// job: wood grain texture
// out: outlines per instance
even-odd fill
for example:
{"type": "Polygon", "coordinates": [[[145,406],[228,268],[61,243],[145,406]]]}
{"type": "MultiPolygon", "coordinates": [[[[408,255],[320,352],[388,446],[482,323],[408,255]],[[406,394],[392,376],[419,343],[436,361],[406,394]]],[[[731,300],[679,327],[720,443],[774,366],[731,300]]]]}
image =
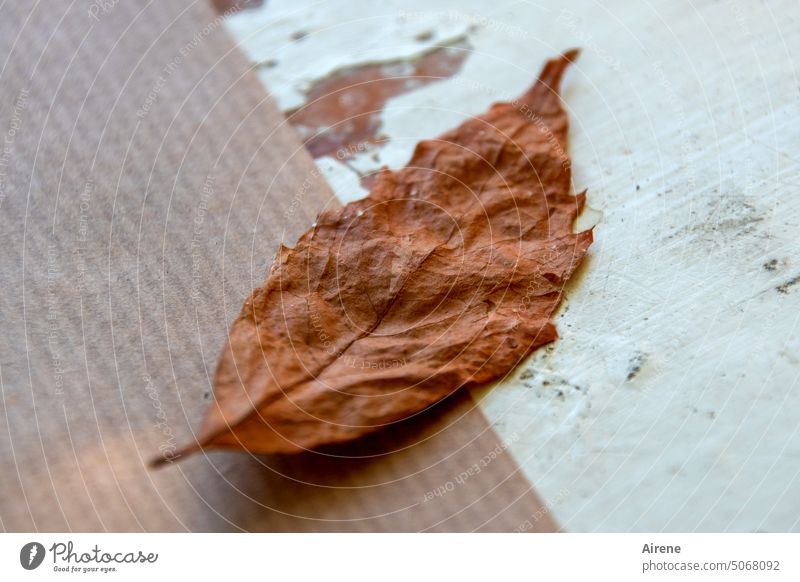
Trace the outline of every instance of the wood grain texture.
{"type": "Polygon", "coordinates": [[[280,242],[292,243],[322,209],[338,203],[205,2],[123,2],[91,14],[84,5],[7,3],[0,11],[0,131],[4,132],[0,200],[0,274],[5,285],[0,298],[0,388],[3,394],[0,415],[0,526],[7,531],[81,531],[514,530],[551,530],[556,528],[504,447],[468,398],[449,402],[425,422],[359,445],[357,449],[291,460],[223,453],[198,457],[152,473],[144,460],[190,438],[210,397],[210,380],[228,327],[246,295],[261,282],[280,242]],[[459,476],[489,455],[491,463],[467,479],[459,476]]]}

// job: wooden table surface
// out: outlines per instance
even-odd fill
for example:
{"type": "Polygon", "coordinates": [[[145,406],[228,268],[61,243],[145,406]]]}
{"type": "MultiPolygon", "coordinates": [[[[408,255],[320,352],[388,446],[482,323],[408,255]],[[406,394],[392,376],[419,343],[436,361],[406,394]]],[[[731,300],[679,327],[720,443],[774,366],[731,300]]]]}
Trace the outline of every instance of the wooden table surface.
{"type": "Polygon", "coordinates": [[[300,530],[351,529],[553,529],[556,524],[570,531],[795,531],[800,529],[800,333],[800,196],[800,160],[795,152],[800,128],[800,8],[795,1],[564,2],[390,1],[380,3],[273,0],[222,21],[205,1],[141,2],[78,5],[6,3],[0,9],[0,274],[5,285],[0,297],[0,527],[6,530],[300,530]],[[392,460],[382,455],[378,483],[357,464],[301,463],[214,453],[153,473],[145,460],[190,437],[211,397],[210,378],[228,326],[248,292],[260,283],[279,242],[292,243],[322,208],[364,195],[357,178],[383,164],[402,166],[418,139],[437,135],[497,100],[514,96],[530,83],[544,60],[573,45],[584,49],[565,85],[576,191],[587,187],[597,239],[556,320],[562,339],[536,355],[509,381],[472,395],[480,410],[465,401],[440,413],[449,436],[429,424],[375,446],[428,441],[424,456],[392,460]],[[377,63],[403,67],[424,53],[455,43],[469,52],[456,74],[389,99],[379,115],[383,147],[358,153],[345,164],[331,156],[313,163],[272,103],[287,111],[302,105],[311,87],[343,69],[377,63]],[[409,510],[410,520],[384,521],[371,510],[379,500],[392,499],[398,516],[500,443],[508,447],[496,470],[470,483],[456,502],[409,510]],[[380,488],[422,474],[397,496],[380,488]]]}

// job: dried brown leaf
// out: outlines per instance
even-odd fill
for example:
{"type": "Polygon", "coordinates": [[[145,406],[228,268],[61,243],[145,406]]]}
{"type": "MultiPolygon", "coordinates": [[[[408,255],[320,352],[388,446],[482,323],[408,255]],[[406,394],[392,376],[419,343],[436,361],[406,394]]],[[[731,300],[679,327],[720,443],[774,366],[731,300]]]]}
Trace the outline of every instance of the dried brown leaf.
{"type": "Polygon", "coordinates": [[[215,402],[209,409],[196,443],[186,448],[231,448],[263,453],[290,453],[355,439],[421,412],[461,388],[502,378],[533,350],[556,339],[556,330],[550,319],[561,298],[563,286],[583,258],[592,240],[592,231],[573,234],[573,224],[584,204],[584,195],[571,196],[570,160],[566,153],[568,120],[558,95],[559,79],[578,51],[570,51],[546,64],[537,82],[515,102],[494,104],[486,114],[469,120],[436,139],[420,141],[407,167],[396,171],[382,170],[369,197],[320,215],[315,226],[302,235],[294,249],[281,247],[264,285],[253,292],[231,330],[215,378],[215,402]]]}

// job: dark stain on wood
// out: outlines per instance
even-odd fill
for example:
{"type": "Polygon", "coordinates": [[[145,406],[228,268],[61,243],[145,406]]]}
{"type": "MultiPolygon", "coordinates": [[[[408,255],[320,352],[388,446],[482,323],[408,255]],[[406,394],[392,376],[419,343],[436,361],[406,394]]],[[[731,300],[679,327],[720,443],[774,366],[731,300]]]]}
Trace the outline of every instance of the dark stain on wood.
{"type": "Polygon", "coordinates": [[[256,8],[261,6],[264,4],[264,0],[212,0],[212,4],[219,13],[228,13],[237,12],[243,10],[256,8]]]}
{"type": "Polygon", "coordinates": [[[317,82],[307,93],[307,104],[287,113],[289,120],[296,128],[304,140],[307,148],[314,158],[330,155],[342,160],[381,144],[387,139],[380,135],[380,115],[386,103],[390,98],[412,91],[454,75],[460,70],[469,53],[469,45],[465,40],[449,46],[436,48],[415,59],[407,59],[353,67],[339,71],[317,82]]]}

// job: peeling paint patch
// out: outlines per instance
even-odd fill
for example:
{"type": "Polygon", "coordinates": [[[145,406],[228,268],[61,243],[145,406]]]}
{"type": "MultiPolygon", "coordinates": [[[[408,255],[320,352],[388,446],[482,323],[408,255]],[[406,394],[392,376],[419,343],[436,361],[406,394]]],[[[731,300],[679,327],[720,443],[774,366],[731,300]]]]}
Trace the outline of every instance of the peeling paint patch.
{"type": "Polygon", "coordinates": [[[307,91],[307,104],[287,113],[289,120],[305,140],[305,145],[314,158],[330,156],[343,160],[381,145],[387,138],[380,134],[381,114],[386,103],[389,99],[452,76],[459,72],[469,53],[469,44],[462,39],[449,46],[436,48],[414,59],[403,59],[382,63],[362,65],[338,71],[318,81],[307,91]]]}

